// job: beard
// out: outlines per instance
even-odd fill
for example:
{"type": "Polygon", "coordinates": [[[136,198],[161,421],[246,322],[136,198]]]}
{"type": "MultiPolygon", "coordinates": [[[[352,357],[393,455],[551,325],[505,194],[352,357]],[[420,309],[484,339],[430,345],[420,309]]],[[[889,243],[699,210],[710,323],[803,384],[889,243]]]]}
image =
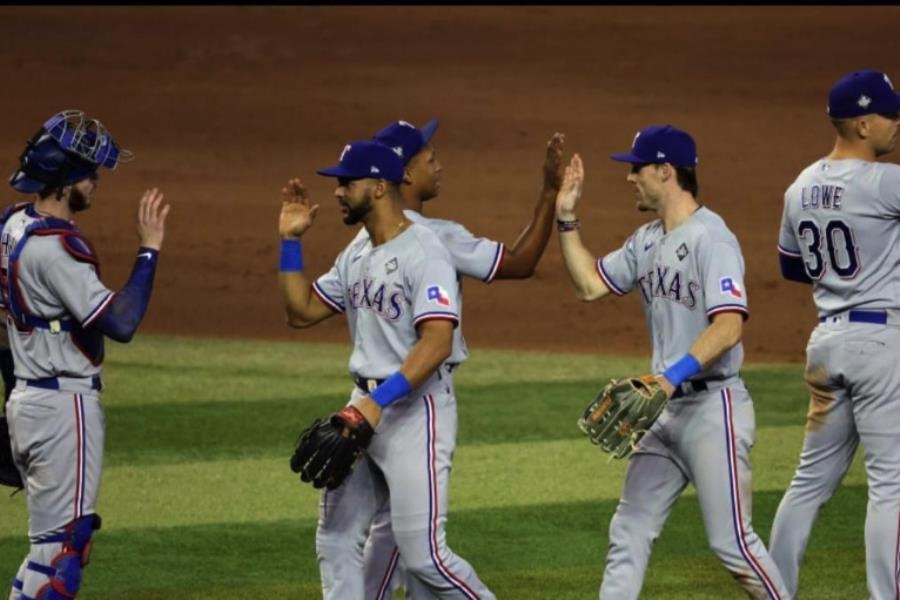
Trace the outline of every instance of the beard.
{"type": "Polygon", "coordinates": [[[439,195],[439,191],[438,186],[435,185],[427,190],[426,189],[419,199],[424,202],[431,200],[435,198],[439,195]]]}
{"type": "Polygon", "coordinates": [[[347,225],[354,225],[360,223],[368,215],[372,208],[372,197],[370,192],[367,192],[362,201],[356,206],[347,205],[348,214],[343,218],[343,222],[347,225]]]}
{"type": "Polygon", "coordinates": [[[86,210],[90,205],[90,201],[88,196],[73,186],[70,190],[68,200],[69,208],[73,214],[79,212],[86,210]]]}

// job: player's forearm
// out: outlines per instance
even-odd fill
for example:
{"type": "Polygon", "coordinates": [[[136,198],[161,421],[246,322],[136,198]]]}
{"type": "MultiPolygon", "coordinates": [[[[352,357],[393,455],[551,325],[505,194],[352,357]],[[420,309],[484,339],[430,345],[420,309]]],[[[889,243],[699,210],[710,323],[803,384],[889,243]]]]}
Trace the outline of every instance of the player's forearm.
{"type": "Polygon", "coordinates": [[[138,252],[133,269],[128,281],[119,292],[114,295],[101,312],[87,322],[85,326],[93,325],[109,338],[119,342],[127,343],[133,338],[146,312],[152,291],[158,257],[158,250],[142,246],[138,252]]]}
{"type": "Polygon", "coordinates": [[[715,320],[707,327],[691,348],[690,352],[704,368],[719,358],[727,351],[738,343],[742,337],[743,317],[740,313],[723,313],[716,316],[715,320]]]}
{"type": "Polygon", "coordinates": [[[288,323],[292,327],[300,328],[310,326],[316,322],[310,306],[311,294],[311,286],[305,275],[301,272],[281,272],[279,276],[279,282],[284,302],[288,323]]]}
{"type": "Polygon", "coordinates": [[[447,331],[422,331],[420,339],[412,348],[401,366],[400,371],[407,379],[413,390],[423,384],[443,363],[450,356],[452,349],[452,324],[447,331]]]}
{"type": "Polygon", "coordinates": [[[512,247],[508,248],[502,265],[496,277],[502,279],[528,278],[532,276],[536,266],[544,252],[550,237],[554,220],[555,197],[559,190],[545,185],[541,191],[540,197],[532,218],[520,235],[512,247]]]}
{"type": "Polygon", "coordinates": [[[592,301],[607,295],[610,291],[598,274],[596,268],[596,259],[587,249],[582,242],[578,230],[561,232],[559,236],[560,246],[568,273],[575,289],[577,298],[584,301],[592,301]]]}

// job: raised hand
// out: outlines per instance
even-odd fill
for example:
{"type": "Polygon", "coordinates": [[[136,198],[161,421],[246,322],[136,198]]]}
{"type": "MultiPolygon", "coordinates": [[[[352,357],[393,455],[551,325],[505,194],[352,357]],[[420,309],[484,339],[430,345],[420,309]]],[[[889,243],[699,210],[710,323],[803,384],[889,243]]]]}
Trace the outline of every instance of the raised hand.
{"type": "Polygon", "coordinates": [[[306,230],[311,226],[318,211],[319,205],[311,205],[306,189],[299,178],[292,178],[282,190],[282,206],[279,221],[279,235],[285,239],[299,239],[306,230]]]}
{"type": "Polygon", "coordinates": [[[557,132],[551,138],[548,142],[543,168],[544,186],[546,189],[559,190],[563,180],[562,159],[562,152],[565,140],[565,134],[557,132]]]}
{"type": "Polygon", "coordinates": [[[137,230],[141,246],[160,250],[164,239],[165,223],[166,217],[170,209],[170,205],[163,205],[164,194],[156,188],[145,191],[140,201],[137,217],[137,230]]]}
{"type": "Polygon", "coordinates": [[[568,221],[575,219],[575,210],[578,202],[581,196],[584,178],[583,164],[580,157],[576,152],[573,156],[569,164],[566,168],[561,187],[556,200],[556,211],[558,219],[568,221]]]}

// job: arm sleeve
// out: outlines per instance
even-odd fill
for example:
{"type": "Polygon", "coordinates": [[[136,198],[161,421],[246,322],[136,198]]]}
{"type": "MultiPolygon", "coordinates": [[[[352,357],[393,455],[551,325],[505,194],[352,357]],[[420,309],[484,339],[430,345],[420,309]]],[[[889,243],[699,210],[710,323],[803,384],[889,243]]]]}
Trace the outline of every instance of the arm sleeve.
{"type": "Polygon", "coordinates": [[[778,248],[779,254],[789,257],[798,258],[802,258],[802,254],[791,222],[788,209],[789,207],[789,202],[786,194],[780,229],[778,248]]]}
{"type": "Polygon", "coordinates": [[[803,257],[790,218],[788,209],[789,201],[786,193],[782,218],[778,245],[779,261],[782,275],[784,279],[804,283],[812,283],[812,279],[808,275],[806,271],[803,257]]]}
{"type": "Polygon", "coordinates": [[[622,247],[608,254],[597,261],[596,268],[601,278],[610,290],[615,294],[621,296],[632,290],[636,284],[637,276],[637,259],[636,244],[637,232],[626,240],[622,247]]]}
{"type": "Polygon", "coordinates": [[[502,264],[506,249],[503,243],[485,238],[477,238],[463,226],[455,223],[446,229],[440,237],[451,256],[452,261],[457,271],[462,274],[489,283],[494,279],[502,264]]]}
{"type": "Polygon", "coordinates": [[[446,250],[444,254],[434,253],[425,256],[411,264],[405,275],[407,290],[412,300],[413,322],[415,326],[427,320],[441,319],[453,321],[455,327],[459,322],[459,295],[456,271],[446,250]]]}
{"type": "Polygon", "coordinates": [[[744,282],[744,265],[737,239],[730,241],[718,241],[702,244],[700,248],[699,265],[703,285],[707,316],[711,319],[714,315],[725,312],[740,312],[746,319],[749,315],[746,290],[744,282]]]}
{"type": "Polygon", "coordinates": [[[159,251],[141,246],[138,252],[132,272],[125,286],[88,319],[82,325],[86,327],[93,325],[105,335],[115,341],[128,342],[133,338],[146,312],[152,291],[159,251]]]}
{"type": "Polygon", "coordinates": [[[341,265],[344,255],[343,251],[336,259],[334,264],[330,270],[315,280],[312,285],[312,290],[319,298],[324,303],[337,313],[345,313],[344,287],[341,275],[341,265]]]}

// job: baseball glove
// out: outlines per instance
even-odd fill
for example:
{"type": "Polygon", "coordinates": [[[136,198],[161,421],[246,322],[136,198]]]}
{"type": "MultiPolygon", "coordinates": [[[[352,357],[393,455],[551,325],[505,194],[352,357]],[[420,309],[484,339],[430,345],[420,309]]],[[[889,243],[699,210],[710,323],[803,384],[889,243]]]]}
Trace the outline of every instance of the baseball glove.
{"type": "Polygon", "coordinates": [[[660,415],[667,403],[667,395],[653,376],[648,375],[638,378],[631,378],[619,380],[612,379],[586,408],[578,423],[579,429],[588,435],[592,443],[599,445],[602,450],[611,454],[616,458],[623,458],[629,456],[640,440],[660,415]]]}
{"type": "Polygon", "coordinates": [[[373,429],[360,412],[354,406],[347,406],[327,420],[317,419],[305,430],[300,434],[290,461],[291,470],[295,473],[299,473],[302,481],[312,483],[316,489],[324,487],[330,490],[337,488],[350,473],[358,457],[369,444],[374,433],[373,429]]]}
{"type": "Polygon", "coordinates": [[[11,442],[8,431],[6,417],[0,414],[0,485],[4,485],[19,489],[23,489],[23,482],[20,474],[13,461],[11,442]]]}

